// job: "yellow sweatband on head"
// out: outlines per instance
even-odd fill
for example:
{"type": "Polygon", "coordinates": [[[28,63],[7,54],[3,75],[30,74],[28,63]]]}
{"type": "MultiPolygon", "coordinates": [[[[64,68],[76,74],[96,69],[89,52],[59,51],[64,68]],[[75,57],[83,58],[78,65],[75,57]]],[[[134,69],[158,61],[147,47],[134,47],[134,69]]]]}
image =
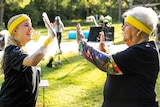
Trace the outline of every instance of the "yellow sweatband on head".
{"type": "Polygon", "coordinates": [[[30,19],[27,15],[23,15],[14,20],[8,28],[8,32],[11,34],[14,28],[15,28],[21,23],[25,20],[30,20],[30,19]]]}
{"type": "Polygon", "coordinates": [[[45,42],[44,41],[44,46],[47,47],[53,40],[53,38],[49,38],[51,37],[47,38],[45,42]]]}
{"type": "Polygon", "coordinates": [[[151,34],[151,30],[140,21],[131,16],[127,16],[125,20],[125,22],[129,23],[130,24],[140,30],[144,32],[149,35],[151,34]]]}

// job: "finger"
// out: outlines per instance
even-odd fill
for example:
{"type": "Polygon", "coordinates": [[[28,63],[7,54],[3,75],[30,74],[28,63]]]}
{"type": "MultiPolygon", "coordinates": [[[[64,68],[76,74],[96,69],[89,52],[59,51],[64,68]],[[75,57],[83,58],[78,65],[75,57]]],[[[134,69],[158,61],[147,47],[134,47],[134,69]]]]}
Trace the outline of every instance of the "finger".
{"type": "Polygon", "coordinates": [[[78,22],[76,29],[78,35],[79,35],[81,31],[81,27],[79,23],[78,22]]]}
{"type": "Polygon", "coordinates": [[[103,31],[101,32],[100,41],[102,42],[106,41],[105,40],[104,32],[103,31]]]}
{"type": "Polygon", "coordinates": [[[83,34],[80,24],[77,24],[76,30],[77,34],[77,36],[82,37],[83,39],[83,34]]]}
{"type": "Polygon", "coordinates": [[[45,22],[45,26],[46,24],[48,31],[51,33],[49,35],[52,37],[56,37],[56,35],[57,35],[55,30],[51,25],[51,24],[46,21],[45,22]]]}
{"type": "Polygon", "coordinates": [[[46,27],[48,28],[50,26],[48,21],[45,20],[44,22],[46,27]]]}
{"type": "Polygon", "coordinates": [[[43,16],[43,20],[48,21],[50,24],[50,21],[46,12],[43,12],[42,15],[43,16]]]}
{"type": "Polygon", "coordinates": [[[42,13],[44,24],[45,22],[45,26],[46,26],[48,30],[48,34],[49,36],[54,38],[55,37],[57,36],[55,29],[53,28],[51,23],[50,22],[50,21],[46,12],[44,12],[42,13]]]}
{"type": "Polygon", "coordinates": [[[78,44],[80,44],[80,43],[84,37],[80,24],[78,23],[76,27],[76,39],[78,44]]]}

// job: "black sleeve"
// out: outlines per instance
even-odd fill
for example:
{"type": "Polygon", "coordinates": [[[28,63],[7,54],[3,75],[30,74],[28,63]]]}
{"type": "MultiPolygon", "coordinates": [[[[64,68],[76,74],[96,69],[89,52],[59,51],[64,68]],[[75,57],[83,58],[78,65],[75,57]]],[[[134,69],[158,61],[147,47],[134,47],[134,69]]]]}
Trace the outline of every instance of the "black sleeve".
{"type": "Polygon", "coordinates": [[[120,69],[123,73],[124,74],[132,73],[136,71],[136,70],[139,65],[138,66],[139,62],[136,63],[134,62],[139,61],[139,56],[137,56],[137,55],[134,50],[135,49],[131,49],[129,48],[123,51],[119,52],[116,54],[112,56],[115,62],[120,69]]]}
{"type": "Polygon", "coordinates": [[[145,74],[141,71],[149,72],[153,70],[153,69],[157,69],[158,60],[158,56],[157,51],[155,48],[155,46],[154,42],[150,42],[146,43],[142,43],[138,45],[132,46],[123,51],[118,53],[114,55],[113,54],[113,58],[116,63],[121,70],[122,70],[123,74],[129,74],[134,73],[143,75],[145,74]]]}
{"type": "Polygon", "coordinates": [[[20,69],[22,65],[22,63],[24,59],[27,55],[28,54],[25,54],[21,51],[19,47],[12,45],[7,47],[6,46],[4,57],[4,68],[8,68],[7,67],[14,69],[18,71],[20,71],[20,69]]]}

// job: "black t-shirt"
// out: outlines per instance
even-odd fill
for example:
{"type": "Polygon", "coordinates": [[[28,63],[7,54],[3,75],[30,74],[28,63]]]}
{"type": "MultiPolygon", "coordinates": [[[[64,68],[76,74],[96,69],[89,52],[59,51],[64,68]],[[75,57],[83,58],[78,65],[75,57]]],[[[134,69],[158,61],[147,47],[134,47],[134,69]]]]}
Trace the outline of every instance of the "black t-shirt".
{"type": "Polygon", "coordinates": [[[157,107],[155,99],[156,99],[155,86],[156,81],[159,69],[159,66],[158,55],[153,41],[149,42],[147,42],[132,46],[125,50],[114,55],[113,54],[113,58],[116,63],[123,73],[123,75],[107,75],[107,80],[105,84],[104,91],[104,102],[102,106],[103,107],[157,107]]]}
{"type": "Polygon", "coordinates": [[[38,72],[37,72],[35,77],[33,77],[33,71],[31,67],[24,66],[22,65],[23,59],[28,55],[21,51],[19,47],[13,45],[6,47],[5,51],[4,60],[4,81],[1,88],[0,95],[0,104],[8,105],[5,107],[35,107],[37,96],[39,79],[39,75],[38,72]],[[34,85],[33,82],[33,78],[37,78],[35,79],[36,83],[34,85]]]}

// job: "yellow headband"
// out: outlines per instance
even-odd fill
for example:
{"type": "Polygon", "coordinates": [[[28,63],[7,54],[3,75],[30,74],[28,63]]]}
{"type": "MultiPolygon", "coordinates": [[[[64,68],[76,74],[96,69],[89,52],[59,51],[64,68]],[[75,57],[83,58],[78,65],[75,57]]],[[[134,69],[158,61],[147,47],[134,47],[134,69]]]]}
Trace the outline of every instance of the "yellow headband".
{"type": "Polygon", "coordinates": [[[127,22],[138,29],[144,32],[149,35],[151,34],[151,30],[141,22],[133,17],[131,16],[127,16],[125,20],[125,22],[127,22]]]}
{"type": "Polygon", "coordinates": [[[11,23],[11,24],[8,28],[8,32],[11,34],[14,28],[16,28],[19,24],[25,20],[30,20],[30,19],[27,15],[23,15],[19,17],[11,23]]]}

